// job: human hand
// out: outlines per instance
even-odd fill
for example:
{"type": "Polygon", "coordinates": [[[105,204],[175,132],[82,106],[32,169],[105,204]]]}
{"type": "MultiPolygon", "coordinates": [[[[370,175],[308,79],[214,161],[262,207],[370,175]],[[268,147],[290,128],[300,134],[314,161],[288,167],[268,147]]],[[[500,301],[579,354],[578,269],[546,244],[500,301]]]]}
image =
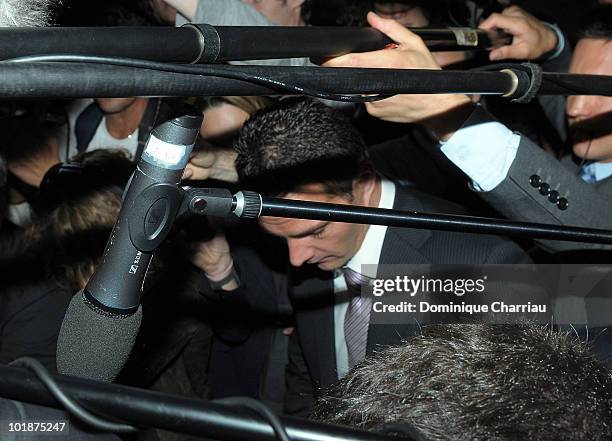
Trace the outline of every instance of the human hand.
{"type": "MultiPolygon", "coordinates": [[[[384,19],[371,12],[367,16],[370,26],[381,31],[398,44],[396,48],[364,53],[353,53],[328,60],[323,66],[330,67],[354,67],[440,70],[439,66],[421,38],[394,20],[384,19]]],[[[446,94],[428,95],[425,100],[423,95],[398,95],[384,100],[367,103],[366,108],[371,115],[387,121],[405,123],[421,123],[427,127],[440,139],[447,139],[457,129],[461,126],[461,120],[455,128],[455,121],[448,125],[447,113],[472,102],[466,95],[446,94]]]]}
{"type": "Polygon", "coordinates": [[[231,149],[217,149],[215,150],[207,149],[195,152],[187,165],[183,174],[183,179],[201,180],[210,179],[214,179],[227,182],[234,183],[238,181],[238,176],[235,167],[235,160],[238,153],[231,149]]]}
{"type": "Polygon", "coordinates": [[[192,243],[193,254],[191,260],[194,265],[209,275],[213,276],[222,273],[232,262],[229,244],[223,231],[217,230],[210,238],[192,243]]]}
{"type": "Polygon", "coordinates": [[[479,25],[479,28],[490,31],[500,29],[513,35],[513,39],[511,44],[494,49],[489,54],[490,60],[518,59],[523,60],[533,60],[541,57],[545,54],[552,51],[557,47],[558,41],[557,35],[555,31],[538,19],[517,6],[512,6],[503,10],[502,13],[493,13],[479,25]]]}
{"type": "MultiPolygon", "coordinates": [[[[215,230],[213,236],[208,239],[199,241],[192,243],[192,250],[193,252],[191,260],[194,265],[205,273],[206,277],[212,282],[221,282],[229,276],[235,274],[233,260],[231,255],[230,248],[224,233],[220,230],[215,230]]],[[[222,287],[223,290],[230,291],[239,287],[239,281],[232,277],[231,280],[225,281],[222,287]]]]}

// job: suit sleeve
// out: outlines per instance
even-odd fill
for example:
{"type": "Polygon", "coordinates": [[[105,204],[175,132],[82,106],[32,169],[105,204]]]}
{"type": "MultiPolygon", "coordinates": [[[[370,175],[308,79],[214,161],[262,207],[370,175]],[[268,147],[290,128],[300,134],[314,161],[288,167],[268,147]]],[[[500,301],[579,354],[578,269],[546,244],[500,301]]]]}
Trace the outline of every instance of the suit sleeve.
{"type": "MultiPolygon", "coordinates": [[[[525,137],[521,137],[517,152],[505,179],[492,190],[479,193],[482,198],[506,217],[515,220],[530,222],[603,229],[612,229],[612,204],[606,194],[609,186],[599,186],[586,183],[560,162],[525,137]]],[[[549,250],[555,252],[583,249],[611,248],[605,245],[547,240],[539,240],[540,245],[549,250]]],[[[483,121],[493,121],[492,117],[482,108],[477,107],[465,125],[478,124],[483,121]]]]}
{"type": "Polygon", "coordinates": [[[288,362],[286,372],[286,390],[284,408],[284,413],[294,416],[304,417],[308,417],[313,407],[315,398],[315,388],[310,373],[306,364],[302,349],[296,332],[290,338],[288,353],[288,362]]]}
{"type": "Polygon", "coordinates": [[[207,298],[215,312],[212,316],[214,334],[227,343],[238,344],[248,340],[254,328],[260,326],[263,321],[270,322],[280,317],[279,307],[280,299],[283,294],[278,292],[276,277],[273,272],[256,252],[246,247],[236,247],[231,249],[236,271],[240,279],[240,284],[238,288],[232,291],[212,290],[209,283],[203,273],[201,273],[198,288],[199,293],[207,298]]]}

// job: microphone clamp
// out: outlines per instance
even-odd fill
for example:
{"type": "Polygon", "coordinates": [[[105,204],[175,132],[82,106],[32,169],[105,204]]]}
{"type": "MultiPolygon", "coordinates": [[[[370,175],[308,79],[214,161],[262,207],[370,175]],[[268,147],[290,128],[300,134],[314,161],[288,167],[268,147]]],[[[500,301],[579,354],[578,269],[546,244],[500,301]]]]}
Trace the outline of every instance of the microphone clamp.
{"type": "Polygon", "coordinates": [[[261,194],[250,191],[240,191],[233,195],[228,189],[210,188],[196,188],[186,187],[184,197],[178,216],[185,214],[203,215],[223,218],[232,213],[240,218],[249,219],[257,219],[261,214],[263,205],[261,194]]]}
{"type": "Polygon", "coordinates": [[[150,253],[156,250],[166,238],[172,228],[184,195],[183,191],[178,186],[166,183],[156,183],[142,190],[135,198],[128,216],[128,227],[130,240],[136,249],[142,252],[150,253]],[[141,213],[146,213],[143,219],[141,213]]]}

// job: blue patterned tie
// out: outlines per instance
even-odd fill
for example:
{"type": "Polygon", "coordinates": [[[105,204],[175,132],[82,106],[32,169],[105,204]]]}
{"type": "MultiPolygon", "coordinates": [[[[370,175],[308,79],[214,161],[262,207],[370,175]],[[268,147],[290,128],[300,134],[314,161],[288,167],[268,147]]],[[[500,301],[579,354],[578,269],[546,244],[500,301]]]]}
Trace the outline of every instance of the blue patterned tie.
{"type": "Polygon", "coordinates": [[[344,322],[344,330],[348,353],[349,369],[353,368],[357,364],[365,358],[370,314],[372,306],[372,298],[360,295],[362,287],[370,283],[371,279],[359,273],[348,268],[343,268],[342,270],[346,280],[348,289],[352,296],[351,300],[347,309],[344,322]]]}

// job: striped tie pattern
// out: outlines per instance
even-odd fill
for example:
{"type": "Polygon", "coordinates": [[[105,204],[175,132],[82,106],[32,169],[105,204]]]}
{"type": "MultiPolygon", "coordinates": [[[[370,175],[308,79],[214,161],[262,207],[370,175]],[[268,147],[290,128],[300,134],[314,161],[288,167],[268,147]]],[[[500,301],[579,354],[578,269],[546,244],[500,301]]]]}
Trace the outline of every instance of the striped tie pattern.
{"type": "Polygon", "coordinates": [[[349,368],[353,368],[357,364],[365,358],[366,350],[369,321],[372,305],[372,298],[360,295],[362,287],[368,283],[370,279],[357,272],[347,268],[343,268],[343,271],[347,286],[352,295],[351,300],[346,312],[344,323],[344,330],[348,353],[349,368]]]}

